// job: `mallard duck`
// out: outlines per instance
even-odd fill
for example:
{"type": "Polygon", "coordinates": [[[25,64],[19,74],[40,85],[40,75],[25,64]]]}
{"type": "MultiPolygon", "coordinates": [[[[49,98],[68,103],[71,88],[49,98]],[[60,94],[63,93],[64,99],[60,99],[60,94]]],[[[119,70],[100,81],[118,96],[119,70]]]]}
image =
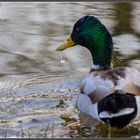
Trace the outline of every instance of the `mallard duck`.
{"type": "Polygon", "coordinates": [[[126,126],[132,122],[134,122],[140,119],[140,80],[139,82],[140,77],[140,73],[138,70],[131,67],[123,67],[113,68],[111,61],[113,49],[113,43],[111,35],[107,29],[96,17],[92,16],[84,16],[77,21],[74,25],[73,30],[69,38],[61,45],[55,50],[61,51],[74,46],[79,45],[87,48],[90,52],[93,59],[93,65],[87,77],[81,82],[81,86],[80,88],[81,94],[78,95],[77,102],[77,107],[80,111],[89,115],[96,119],[97,119],[105,123],[109,123],[111,126],[115,127],[122,128],[126,126]]]}

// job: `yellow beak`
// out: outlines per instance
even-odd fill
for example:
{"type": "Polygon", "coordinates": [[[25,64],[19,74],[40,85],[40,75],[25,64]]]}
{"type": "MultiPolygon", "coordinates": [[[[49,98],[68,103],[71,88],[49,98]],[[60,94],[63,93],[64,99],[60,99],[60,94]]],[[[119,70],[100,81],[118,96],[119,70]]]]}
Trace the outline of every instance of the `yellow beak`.
{"type": "Polygon", "coordinates": [[[69,37],[66,42],[65,42],[59,46],[56,50],[57,51],[62,51],[66,49],[74,46],[75,45],[77,44],[71,39],[73,38],[69,37]]]}

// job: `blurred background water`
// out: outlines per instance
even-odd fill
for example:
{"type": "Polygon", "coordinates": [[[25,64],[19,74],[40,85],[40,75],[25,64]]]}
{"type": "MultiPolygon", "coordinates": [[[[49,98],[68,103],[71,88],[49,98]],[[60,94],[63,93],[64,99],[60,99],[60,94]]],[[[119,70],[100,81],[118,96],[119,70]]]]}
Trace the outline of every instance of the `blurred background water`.
{"type": "Polygon", "coordinates": [[[140,70],[140,3],[135,2],[131,3],[99,2],[18,2],[1,2],[0,5],[0,137],[30,137],[35,138],[39,137],[43,138],[47,137],[48,138],[52,137],[57,138],[64,137],[108,137],[112,136],[117,137],[140,137],[139,125],[130,126],[124,129],[125,130],[108,129],[108,126],[101,124],[79,112],[76,108],[76,96],[79,92],[79,86],[81,79],[85,77],[88,73],[92,64],[91,56],[87,50],[77,45],[76,47],[64,51],[60,53],[55,51],[58,45],[65,41],[70,34],[74,23],[81,17],[87,15],[92,15],[97,17],[108,29],[112,35],[114,44],[113,63],[114,67],[121,66],[131,66],[140,70]]]}

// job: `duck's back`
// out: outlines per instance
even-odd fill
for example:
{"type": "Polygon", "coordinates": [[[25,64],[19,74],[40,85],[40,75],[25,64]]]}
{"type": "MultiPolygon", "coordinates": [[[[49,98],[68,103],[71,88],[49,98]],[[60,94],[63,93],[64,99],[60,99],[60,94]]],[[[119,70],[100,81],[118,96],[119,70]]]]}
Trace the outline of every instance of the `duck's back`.
{"type": "Polygon", "coordinates": [[[95,95],[100,94],[103,96],[100,96],[98,100],[102,99],[105,95],[106,96],[116,90],[123,90],[130,93],[137,95],[140,95],[140,72],[137,70],[131,67],[118,67],[120,68],[115,68],[111,70],[104,71],[98,72],[93,72],[87,77],[82,81],[81,86],[81,92],[87,95],[95,95]],[[99,90],[101,89],[106,89],[104,90],[99,90]],[[97,89],[97,93],[96,91],[97,89]]]}

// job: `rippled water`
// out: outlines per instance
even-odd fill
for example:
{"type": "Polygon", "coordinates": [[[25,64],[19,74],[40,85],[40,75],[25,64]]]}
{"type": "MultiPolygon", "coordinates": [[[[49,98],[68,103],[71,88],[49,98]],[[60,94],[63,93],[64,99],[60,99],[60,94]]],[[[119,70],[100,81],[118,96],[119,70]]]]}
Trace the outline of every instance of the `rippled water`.
{"type": "Polygon", "coordinates": [[[78,88],[81,80],[87,75],[91,66],[92,62],[91,56],[87,50],[79,46],[66,50],[61,53],[55,51],[56,47],[66,39],[70,34],[74,23],[81,17],[87,15],[94,15],[100,19],[110,31],[113,37],[114,45],[113,63],[115,67],[118,66],[131,66],[140,70],[140,18],[140,3],[125,3],[81,2],[27,2],[11,2],[1,2],[0,5],[0,137],[33,137],[49,138],[53,137],[57,138],[64,137],[140,137],[139,125],[129,127],[122,130],[110,129],[108,126],[101,124],[79,112],[76,108],[76,96],[79,92],[78,88]]]}

